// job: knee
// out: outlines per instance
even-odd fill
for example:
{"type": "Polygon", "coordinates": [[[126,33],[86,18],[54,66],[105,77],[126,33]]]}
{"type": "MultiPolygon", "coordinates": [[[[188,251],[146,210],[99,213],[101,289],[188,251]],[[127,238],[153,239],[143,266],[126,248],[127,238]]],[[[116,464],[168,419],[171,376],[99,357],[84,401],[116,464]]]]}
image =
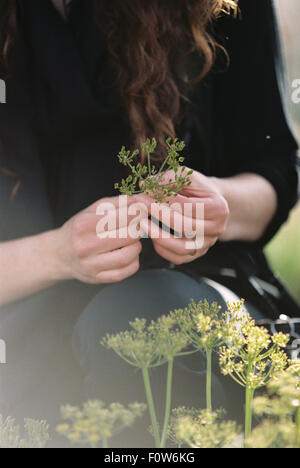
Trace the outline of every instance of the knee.
{"type": "Polygon", "coordinates": [[[101,345],[101,340],[108,334],[112,334],[128,328],[128,322],[132,319],[133,309],[128,302],[128,294],[126,294],[126,282],[107,287],[97,294],[94,298],[83,311],[74,327],[72,341],[73,352],[81,367],[85,368],[90,366],[96,359],[100,359],[105,354],[105,350],[101,345]]]}
{"type": "Polygon", "coordinates": [[[90,360],[90,356],[95,355],[95,353],[100,352],[100,342],[102,337],[101,330],[101,315],[97,306],[94,307],[88,306],[83,312],[79,318],[73,330],[72,345],[74,355],[82,368],[85,368],[90,360]]]}

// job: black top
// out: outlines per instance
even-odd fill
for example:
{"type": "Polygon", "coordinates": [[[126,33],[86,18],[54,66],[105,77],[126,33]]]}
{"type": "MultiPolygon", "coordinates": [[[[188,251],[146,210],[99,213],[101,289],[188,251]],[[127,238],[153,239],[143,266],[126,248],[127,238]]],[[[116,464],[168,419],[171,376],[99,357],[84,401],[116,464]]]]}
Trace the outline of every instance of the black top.
{"type": "MultiPolygon", "coordinates": [[[[22,185],[15,200],[11,203],[10,196],[15,180],[0,174],[0,241],[37,233],[60,225],[74,214],[104,196],[115,195],[114,184],[123,174],[116,156],[122,145],[130,146],[129,129],[125,111],[121,105],[108,62],[105,42],[93,19],[92,0],[74,0],[69,22],[65,23],[49,0],[19,0],[19,35],[11,56],[10,74],[7,80],[7,104],[0,106],[0,166],[7,167],[22,176],[22,185]]],[[[229,69],[223,73],[217,65],[203,84],[194,87],[189,111],[177,133],[187,141],[186,164],[208,175],[225,177],[244,172],[253,172],[263,176],[272,183],[278,195],[279,204],[276,216],[258,245],[262,246],[271,238],[288,216],[297,199],[297,176],[296,165],[297,145],[288,124],[282,97],[285,87],[281,57],[273,5],[271,0],[240,0],[242,19],[222,18],[213,27],[214,33],[226,46],[231,59],[229,69]]],[[[251,244],[244,243],[245,249],[254,248],[251,244]]],[[[230,249],[230,243],[223,248],[230,249]]]]}

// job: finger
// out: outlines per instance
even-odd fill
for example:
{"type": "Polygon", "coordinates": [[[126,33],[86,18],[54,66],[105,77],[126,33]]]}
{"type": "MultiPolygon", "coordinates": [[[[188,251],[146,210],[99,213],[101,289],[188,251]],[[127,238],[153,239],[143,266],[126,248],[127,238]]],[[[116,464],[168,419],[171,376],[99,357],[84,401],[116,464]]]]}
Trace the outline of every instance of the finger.
{"type": "Polygon", "coordinates": [[[204,238],[204,243],[210,247],[214,246],[218,239],[224,233],[226,226],[225,224],[219,222],[207,221],[204,222],[204,226],[201,226],[201,229],[196,232],[195,231],[193,236],[185,237],[185,233],[178,233],[174,235],[167,229],[162,229],[156,222],[149,220],[141,220],[141,227],[145,234],[149,237],[154,241],[171,239],[178,240],[182,239],[183,243],[189,242],[190,244],[195,239],[197,239],[197,245],[201,246],[204,238]]]}
{"type": "Polygon", "coordinates": [[[161,246],[154,243],[154,247],[156,251],[161,257],[170,262],[176,265],[180,265],[192,262],[193,261],[200,257],[205,255],[208,251],[208,250],[205,251],[200,253],[198,252],[194,255],[189,255],[181,256],[169,251],[161,246]]]}
{"type": "Polygon", "coordinates": [[[94,233],[103,231],[116,230],[126,226],[134,220],[139,213],[144,217],[147,217],[147,206],[141,203],[131,203],[128,205],[123,205],[120,207],[116,207],[109,202],[103,202],[97,206],[98,211],[90,211],[86,210],[76,217],[74,221],[74,226],[76,234],[80,235],[89,233],[94,233]]]}
{"type": "Polygon", "coordinates": [[[102,204],[98,214],[86,211],[84,212],[74,220],[74,234],[79,237],[88,235],[89,234],[98,234],[113,231],[117,231],[128,226],[134,227],[138,225],[141,219],[148,217],[148,211],[146,205],[140,202],[138,203],[131,203],[128,207],[127,205],[114,209],[109,209],[109,205],[102,204]]]}
{"type": "Polygon", "coordinates": [[[196,236],[198,232],[203,232],[203,227],[204,217],[203,206],[199,206],[198,213],[198,219],[191,217],[192,209],[191,204],[185,205],[184,210],[180,211],[182,205],[174,204],[170,206],[163,204],[153,204],[151,208],[151,217],[159,221],[165,226],[169,228],[179,235],[183,237],[192,238],[196,236]]]}
{"type": "Polygon", "coordinates": [[[135,195],[131,196],[123,195],[119,195],[121,196],[110,197],[106,197],[99,200],[95,202],[88,207],[82,212],[85,212],[96,213],[97,211],[98,206],[103,204],[107,204],[112,210],[120,208],[124,206],[129,206],[133,203],[134,203],[138,202],[139,198],[135,195]]]}
{"type": "Polygon", "coordinates": [[[154,240],[155,245],[158,245],[172,253],[183,256],[191,255],[196,249],[199,253],[204,252],[209,248],[215,244],[216,240],[211,238],[202,239],[198,238],[191,240],[181,239],[177,239],[173,237],[168,238],[170,239],[160,239],[154,240]]]}
{"type": "Polygon", "coordinates": [[[142,250],[142,246],[141,242],[136,242],[136,243],[111,252],[105,253],[94,258],[93,262],[94,264],[94,270],[97,274],[103,271],[115,270],[122,269],[128,266],[136,260],[137,260],[142,250]]]}
{"type": "Polygon", "coordinates": [[[141,219],[148,217],[148,207],[144,203],[136,202],[129,205],[125,205],[117,209],[113,210],[107,210],[105,205],[99,205],[98,209],[97,214],[101,216],[97,223],[96,230],[98,235],[103,232],[115,231],[128,226],[135,226],[139,224],[141,219]]]}
{"type": "Polygon", "coordinates": [[[136,237],[129,235],[127,227],[122,229],[114,232],[110,232],[102,233],[101,238],[95,233],[91,233],[87,235],[80,237],[75,238],[73,247],[76,254],[79,259],[86,259],[91,256],[95,256],[109,252],[128,246],[132,245],[136,243],[143,237],[144,231],[140,230],[140,236],[136,235],[136,237]]]}
{"type": "Polygon", "coordinates": [[[193,217],[197,216],[196,215],[196,203],[203,203],[205,212],[205,219],[210,220],[221,218],[227,218],[229,213],[229,208],[227,202],[223,196],[210,190],[205,188],[200,188],[191,186],[189,187],[185,187],[181,192],[178,199],[179,203],[183,203],[185,198],[188,198],[192,202],[194,206],[193,210],[193,217]]]}
{"type": "Polygon", "coordinates": [[[194,238],[193,240],[185,238],[180,238],[176,237],[168,232],[164,231],[150,220],[144,221],[144,219],[141,225],[147,235],[152,238],[153,242],[157,243],[166,249],[172,252],[176,253],[180,255],[185,255],[190,254],[190,250],[195,250],[196,246],[198,250],[207,246],[211,243],[213,239],[206,238],[202,235],[194,238]]]}
{"type": "Polygon", "coordinates": [[[137,273],[140,267],[139,260],[137,259],[125,268],[107,271],[103,271],[97,275],[96,282],[101,284],[105,283],[109,284],[110,283],[115,283],[120,282],[132,276],[137,273]]]}
{"type": "Polygon", "coordinates": [[[142,238],[144,234],[144,230],[140,228],[135,230],[133,226],[131,229],[126,226],[125,228],[122,228],[116,231],[103,232],[98,235],[99,249],[98,253],[104,253],[113,251],[134,244],[142,238]]]}
{"type": "Polygon", "coordinates": [[[179,166],[178,171],[175,175],[175,173],[172,169],[163,173],[162,176],[162,183],[165,184],[172,184],[174,181],[174,186],[176,186],[176,182],[175,180],[176,176],[186,176],[191,170],[191,169],[183,165],[184,166],[179,166]]]}
{"type": "MultiPolygon", "coordinates": [[[[207,189],[190,187],[185,187],[179,194],[168,199],[168,206],[172,207],[173,210],[184,214],[186,212],[188,216],[197,219],[202,212],[204,206],[204,215],[206,220],[214,220],[220,217],[225,218],[228,216],[228,204],[224,198],[220,195],[207,189]]],[[[154,198],[152,198],[152,203],[157,204],[154,198]]],[[[149,209],[153,206],[152,205],[149,205],[149,209]]]]}

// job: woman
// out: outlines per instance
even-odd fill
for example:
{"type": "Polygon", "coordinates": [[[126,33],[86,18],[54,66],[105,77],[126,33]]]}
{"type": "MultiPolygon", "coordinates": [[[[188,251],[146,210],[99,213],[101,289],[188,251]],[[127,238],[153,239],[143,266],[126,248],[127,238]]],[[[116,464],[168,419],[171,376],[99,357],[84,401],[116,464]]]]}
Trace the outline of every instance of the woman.
{"type": "MultiPolygon", "coordinates": [[[[296,143],[288,124],[282,99],[282,68],[273,6],[270,0],[240,0],[238,15],[220,15],[222,11],[230,12],[235,2],[219,0],[112,1],[0,0],[1,77],[6,78],[7,104],[1,106],[1,189],[0,270],[1,338],[7,342],[7,366],[1,369],[1,411],[16,416],[37,416],[55,420],[59,404],[90,398],[127,402],[144,399],[139,377],[98,344],[101,336],[128,328],[128,322],[137,316],[155,318],[172,309],[186,305],[191,298],[224,301],[237,295],[247,297],[249,310],[256,319],[277,313],[276,306],[263,290],[256,277],[266,280],[270,274],[261,251],[286,219],[297,198],[296,143]],[[100,239],[96,236],[97,207],[102,200],[111,202],[123,217],[125,209],[113,187],[124,174],[115,156],[122,146],[135,147],[154,135],[161,144],[155,156],[158,161],[163,159],[163,143],[167,137],[176,135],[186,141],[186,165],[194,169],[191,187],[178,197],[179,202],[205,203],[205,243],[188,251],[184,239],[158,237],[144,240],[128,238],[100,239]],[[222,286],[202,278],[221,281],[222,286]]],[[[202,364],[198,357],[178,363],[176,374],[174,404],[201,406],[203,394],[200,383],[202,364]]],[[[231,412],[236,409],[229,384],[215,370],[215,406],[225,406],[231,412]]],[[[164,382],[159,372],[153,375],[158,395],[164,382]]],[[[150,206],[152,199],[138,196],[129,202],[142,201],[150,206]]],[[[138,443],[138,431],[133,438],[121,444],[138,443]]]]}

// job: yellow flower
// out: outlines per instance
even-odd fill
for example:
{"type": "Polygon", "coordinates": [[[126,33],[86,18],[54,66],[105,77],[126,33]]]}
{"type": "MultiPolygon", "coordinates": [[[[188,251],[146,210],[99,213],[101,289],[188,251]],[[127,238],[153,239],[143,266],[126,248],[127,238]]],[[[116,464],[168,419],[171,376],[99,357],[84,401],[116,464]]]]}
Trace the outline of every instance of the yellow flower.
{"type": "Polygon", "coordinates": [[[70,428],[68,424],[64,424],[57,426],[57,428],[56,429],[58,433],[64,433],[68,432],[69,428],[70,428]]]}
{"type": "Polygon", "coordinates": [[[88,439],[89,439],[89,442],[93,444],[93,443],[97,443],[101,440],[100,439],[99,435],[95,434],[91,434],[88,439]]]}
{"type": "Polygon", "coordinates": [[[103,431],[103,435],[108,438],[112,437],[111,431],[110,431],[106,429],[103,431]]]}
{"type": "Polygon", "coordinates": [[[70,441],[74,442],[79,441],[81,437],[80,433],[74,432],[73,432],[69,434],[68,437],[70,441]]]}

